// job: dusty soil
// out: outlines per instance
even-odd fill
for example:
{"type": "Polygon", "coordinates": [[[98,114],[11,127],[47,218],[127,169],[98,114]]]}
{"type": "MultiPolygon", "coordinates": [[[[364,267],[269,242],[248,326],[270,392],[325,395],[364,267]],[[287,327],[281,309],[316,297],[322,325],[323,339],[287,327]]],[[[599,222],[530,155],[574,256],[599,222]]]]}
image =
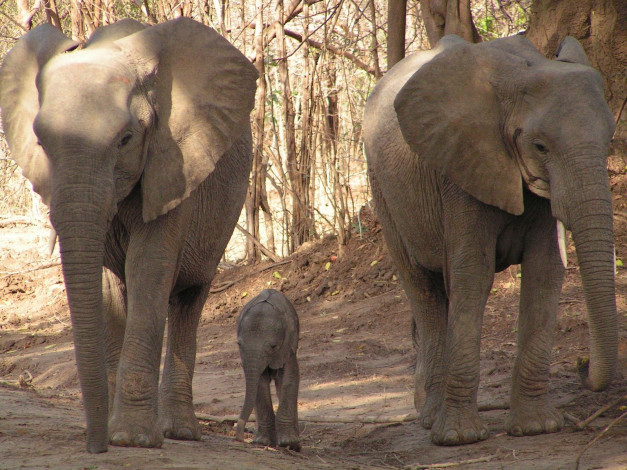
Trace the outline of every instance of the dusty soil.
{"type": "MultiPolygon", "coordinates": [[[[364,208],[352,239],[342,254],[338,253],[336,240],[330,238],[308,245],[283,263],[241,267],[224,266],[214,281],[214,291],[205,307],[199,331],[194,396],[196,411],[205,428],[201,442],[165,441],[162,449],[148,450],[110,447],[108,453],[94,456],[84,452],[84,422],[74,360],[69,317],[58,257],[47,257],[47,227],[5,223],[0,234],[0,468],[105,469],[132,468],[304,468],[440,468],[434,464],[460,463],[457,468],[482,469],[575,469],[575,461],[586,445],[626,411],[627,400],[616,405],[579,432],[572,423],[627,395],[627,269],[619,266],[617,276],[620,352],[619,377],[607,391],[595,394],[582,388],[575,370],[577,358],[588,355],[588,335],[585,308],[573,246],[569,246],[570,264],[560,303],[552,363],[551,398],[570,417],[564,430],[555,434],[513,439],[504,432],[507,400],[515,351],[519,283],[517,266],[497,275],[484,317],[479,403],[488,410],[481,413],[491,432],[490,440],[473,445],[448,448],[431,445],[428,432],[419,426],[413,406],[413,369],[415,354],[411,340],[409,307],[371,211],[364,208]],[[283,290],[296,306],[301,321],[299,414],[303,449],[301,453],[260,447],[234,441],[233,420],[243,403],[244,381],[235,340],[235,321],[242,306],[260,290],[268,286],[283,290]]],[[[581,468],[627,469],[627,418],[621,419],[581,455],[581,468]]],[[[616,211],[616,246],[618,258],[627,262],[627,177],[618,173],[612,179],[616,211]]]]}

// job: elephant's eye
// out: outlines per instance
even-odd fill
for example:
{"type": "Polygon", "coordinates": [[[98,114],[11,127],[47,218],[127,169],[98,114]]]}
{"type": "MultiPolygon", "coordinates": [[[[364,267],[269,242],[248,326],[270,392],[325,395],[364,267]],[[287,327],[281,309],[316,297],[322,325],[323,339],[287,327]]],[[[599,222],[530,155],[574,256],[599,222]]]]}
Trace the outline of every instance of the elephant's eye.
{"type": "Polygon", "coordinates": [[[121,139],[120,144],[119,146],[122,147],[128,144],[132,137],[132,134],[128,133],[130,134],[127,134],[121,139]]]}
{"type": "Polygon", "coordinates": [[[544,154],[545,153],[549,152],[548,151],[547,147],[543,144],[539,142],[534,142],[533,144],[537,151],[544,154]]]}

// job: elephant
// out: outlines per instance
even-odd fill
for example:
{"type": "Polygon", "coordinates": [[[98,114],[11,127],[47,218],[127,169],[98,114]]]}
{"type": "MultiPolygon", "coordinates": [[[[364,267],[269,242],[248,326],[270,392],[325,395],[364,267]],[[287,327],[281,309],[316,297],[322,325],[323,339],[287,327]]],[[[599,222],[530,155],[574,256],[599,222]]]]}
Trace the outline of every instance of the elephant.
{"type": "Polygon", "coordinates": [[[563,425],[563,416],[547,399],[553,333],[565,267],[564,230],[570,230],[576,249],[589,318],[590,361],[580,372],[585,386],[596,391],[605,389],[614,377],[617,360],[617,313],[614,276],[613,220],[606,160],[615,124],[605,100],[601,75],[590,66],[580,42],[569,36],[562,41],[553,60],[544,58],[523,34],[473,45],[452,34],[443,38],[433,50],[412,54],[391,68],[373,89],[364,110],[364,144],[375,209],[386,241],[410,304],[418,353],[416,366],[414,400],[423,427],[431,430],[431,441],[438,445],[457,445],[486,440],[489,431],[479,417],[477,405],[482,317],[496,272],[521,264],[521,283],[516,362],[513,367],[509,414],[504,427],[511,436],[557,432],[563,425]]]}
{"type": "Polygon", "coordinates": [[[6,58],[0,72],[0,108],[11,155],[49,208],[52,225],[57,234],[74,338],[76,360],[87,424],[87,450],[91,453],[106,452],[109,443],[119,446],[161,447],[164,437],[199,440],[202,434],[192,406],[192,382],[196,351],[196,330],[218,264],[233,231],[245,199],[252,160],[250,113],[254,104],[257,73],[250,61],[216,31],[188,18],[181,18],[147,27],[131,19],[97,29],[82,47],[50,25],[39,25],[19,40],[6,58]],[[168,329],[164,368],[160,381],[159,374],[166,318],[168,329]]]}
{"type": "Polygon", "coordinates": [[[297,404],[299,384],[299,372],[297,353],[299,337],[299,318],[293,306],[283,293],[273,289],[265,289],[243,307],[237,322],[237,340],[245,376],[246,388],[244,404],[237,423],[236,439],[242,441],[245,427],[254,407],[256,411],[257,429],[253,442],[269,446],[277,445],[300,451],[297,404]],[[279,404],[275,418],[271,396],[270,384],[273,379],[275,383],[279,404]]]}

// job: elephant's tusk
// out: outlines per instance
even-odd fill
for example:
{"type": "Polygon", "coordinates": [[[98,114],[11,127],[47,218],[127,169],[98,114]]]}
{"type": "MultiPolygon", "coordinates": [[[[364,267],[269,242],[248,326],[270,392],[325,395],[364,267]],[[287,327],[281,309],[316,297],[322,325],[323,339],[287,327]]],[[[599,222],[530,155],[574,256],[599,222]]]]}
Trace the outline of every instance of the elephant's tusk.
{"type": "Polygon", "coordinates": [[[616,260],[616,254],[615,245],[613,248],[613,257],[614,267],[614,271],[615,277],[618,274],[616,260]]]}
{"type": "Polygon", "coordinates": [[[56,244],[57,238],[57,234],[54,228],[51,228],[49,236],[49,246],[48,244],[49,252],[49,256],[51,257],[54,251],[56,244]]]}
{"type": "Polygon", "coordinates": [[[566,239],[566,230],[563,223],[559,220],[557,220],[557,231],[558,245],[561,259],[563,265],[566,270],[567,267],[567,262],[566,239]]]}

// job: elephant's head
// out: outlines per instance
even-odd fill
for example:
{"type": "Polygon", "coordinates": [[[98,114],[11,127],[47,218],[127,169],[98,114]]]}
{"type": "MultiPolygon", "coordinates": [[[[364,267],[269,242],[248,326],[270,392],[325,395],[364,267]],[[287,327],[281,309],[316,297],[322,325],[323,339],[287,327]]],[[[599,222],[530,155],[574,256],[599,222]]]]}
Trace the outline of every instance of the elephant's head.
{"type": "Polygon", "coordinates": [[[149,222],[179,205],[214,169],[221,157],[249,126],[249,113],[253,106],[257,74],[251,63],[232,45],[213,30],[190,19],[182,18],[148,28],[129,19],[97,30],[82,49],[50,25],[39,26],[23,37],[9,53],[0,72],[0,104],[5,131],[13,157],[50,209],[51,221],[59,237],[63,267],[74,331],[77,361],[88,423],[88,449],[94,452],[106,450],[107,406],[103,353],[101,276],[106,231],[119,203],[133,191],[137,191],[144,221],[149,222]]]}
{"type": "Polygon", "coordinates": [[[394,103],[402,133],[409,146],[428,164],[480,201],[516,215],[524,213],[523,188],[550,200],[553,216],[573,233],[590,317],[591,345],[591,362],[584,381],[593,390],[603,389],[609,384],[615,371],[617,352],[617,321],[614,280],[613,218],[606,164],[608,148],[615,124],[604,98],[602,76],[590,67],[583,49],[577,41],[569,37],[562,42],[555,60],[548,60],[539,53],[525,37],[519,36],[473,45],[453,36],[444,38],[438,46],[435,56],[412,76],[398,94],[394,103]]]}
{"type": "Polygon", "coordinates": [[[244,307],[238,319],[237,328],[237,340],[245,376],[246,386],[245,401],[238,421],[237,432],[237,438],[241,440],[243,435],[245,425],[255,405],[260,378],[267,368],[276,370],[283,368],[289,357],[297,353],[299,331],[298,318],[293,307],[283,295],[272,290],[264,290],[244,307]]]}

